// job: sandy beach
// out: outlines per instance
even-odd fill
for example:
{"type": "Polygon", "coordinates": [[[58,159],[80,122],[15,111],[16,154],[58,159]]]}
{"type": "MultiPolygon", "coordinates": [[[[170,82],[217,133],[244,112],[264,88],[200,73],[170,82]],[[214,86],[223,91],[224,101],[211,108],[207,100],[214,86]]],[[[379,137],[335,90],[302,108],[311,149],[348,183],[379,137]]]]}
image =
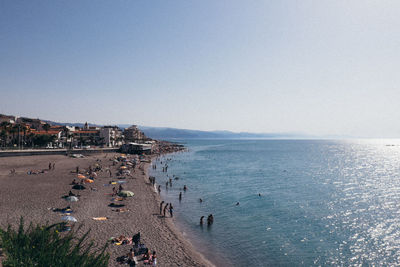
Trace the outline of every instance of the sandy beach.
{"type": "MultiPolygon", "coordinates": [[[[130,237],[138,232],[141,232],[141,241],[152,251],[157,251],[158,266],[213,266],[202,255],[197,252],[175,227],[172,218],[160,216],[159,211],[160,197],[149,181],[147,170],[150,164],[149,162],[140,162],[132,172],[123,187],[135,193],[133,197],[128,198],[122,202],[129,211],[121,213],[108,206],[111,202],[112,185],[108,185],[110,181],[118,181],[115,174],[119,165],[112,166],[112,160],[116,154],[110,153],[108,154],[96,154],[79,158],[73,158],[61,155],[29,156],[0,158],[0,227],[6,227],[9,223],[16,228],[22,215],[26,226],[30,223],[54,223],[61,222],[61,213],[51,211],[55,208],[65,208],[69,203],[74,211],[71,215],[77,218],[82,233],[90,229],[90,239],[94,240],[100,248],[112,237],[118,237],[122,235],[130,237]],[[112,170],[112,178],[107,171],[98,172],[98,176],[93,183],[85,185],[88,189],[72,192],[80,194],[79,201],[70,203],[61,197],[70,192],[72,179],[77,178],[75,171],[77,166],[82,170],[87,169],[97,163],[112,170]],[[48,169],[49,162],[55,163],[55,169],[44,173],[28,175],[28,170],[37,170],[48,169]],[[96,221],[92,217],[108,217],[108,220],[96,221]],[[10,174],[10,169],[15,169],[16,174],[10,174]]],[[[120,266],[116,258],[127,254],[132,246],[110,244],[107,250],[110,254],[109,266],[120,266]]],[[[139,267],[144,265],[139,256],[139,267]]],[[[149,161],[150,156],[146,156],[149,161]]]]}

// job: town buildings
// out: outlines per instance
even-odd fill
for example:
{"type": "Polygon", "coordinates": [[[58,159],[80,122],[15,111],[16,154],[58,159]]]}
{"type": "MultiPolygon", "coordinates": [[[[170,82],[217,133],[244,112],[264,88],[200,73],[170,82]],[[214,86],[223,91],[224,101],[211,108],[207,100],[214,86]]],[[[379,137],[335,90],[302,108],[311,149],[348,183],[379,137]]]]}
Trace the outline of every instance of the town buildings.
{"type": "Polygon", "coordinates": [[[123,131],[117,126],[91,126],[86,122],[83,127],[71,125],[52,125],[39,119],[34,119],[23,117],[19,117],[4,115],[0,115],[0,147],[29,148],[39,147],[56,148],[69,148],[94,146],[105,147],[119,147],[126,143],[132,142],[143,143],[149,140],[138,128],[135,124],[123,131]]]}

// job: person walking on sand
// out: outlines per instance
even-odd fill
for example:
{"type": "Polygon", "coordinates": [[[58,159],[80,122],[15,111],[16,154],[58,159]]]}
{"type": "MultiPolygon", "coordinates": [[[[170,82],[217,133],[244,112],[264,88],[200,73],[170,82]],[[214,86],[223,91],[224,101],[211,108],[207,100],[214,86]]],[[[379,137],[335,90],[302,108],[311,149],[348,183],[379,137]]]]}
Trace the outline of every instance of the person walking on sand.
{"type": "Polygon", "coordinates": [[[179,201],[183,200],[182,199],[182,192],[180,192],[179,195],[179,201]]]}
{"type": "Polygon", "coordinates": [[[160,216],[162,213],[162,209],[164,202],[163,200],[160,204],[160,216]]]}
{"type": "Polygon", "coordinates": [[[55,168],[55,161],[52,166],[53,171],[55,168]]]}
{"type": "Polygon", "coordinates": [[[171,202],[169,205],[169,212],[172,219],[173,216],[173,207],[171,202]]]}
{"type": "Polygon", "coordinates": [[[51,170],[52,165],[50,161],[49,163],[49,165],[48,169],[51,170]]]}

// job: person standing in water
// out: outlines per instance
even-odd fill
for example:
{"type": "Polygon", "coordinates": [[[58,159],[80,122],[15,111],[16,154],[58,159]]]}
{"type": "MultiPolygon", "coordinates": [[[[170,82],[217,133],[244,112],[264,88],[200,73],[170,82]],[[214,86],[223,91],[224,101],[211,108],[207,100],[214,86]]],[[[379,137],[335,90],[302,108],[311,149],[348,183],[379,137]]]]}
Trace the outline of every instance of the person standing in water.
{"type": "Polygon", "coordinates": [[[214,223],[213,222],[214,219],[212,214],[210,214],[207,219],[207,225],[209,226],[214,223]]]}

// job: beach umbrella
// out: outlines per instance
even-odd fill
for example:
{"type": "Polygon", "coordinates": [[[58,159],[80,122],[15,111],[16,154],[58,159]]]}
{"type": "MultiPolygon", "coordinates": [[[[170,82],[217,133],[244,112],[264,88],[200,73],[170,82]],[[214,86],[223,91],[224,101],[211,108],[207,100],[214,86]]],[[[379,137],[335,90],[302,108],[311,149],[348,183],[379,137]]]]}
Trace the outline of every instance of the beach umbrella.
{"type": "Polygon", "coordinates": [[[134,196],[134,193],[130,191],[126,190],[122,190],[121,192],[120,190],[119,196],[127,197],[131,197],[134,196]]]}
{"type": "Polygon", "coordinates": [[[91,179],[85,179],[84,182],[88,183],[92,183],[95,182],[91,179]]]}
{"type": "Polygon", "coordinates": [[[81,174],[78,174],[77,178],[78,177],[80,179],[84,179],[87,177],[81,174]]]}
{"type": "Polygon", "coordinates": [[[91,174],[93,177],[97,177],[98,176],[96,172],[94,172],[91,174]]]}
{"type": "Polygon", "coordinates": [[[77,219],[75,217],[68,215],[69,216],[64,216],[60,219],[64,221],[77,222],[77,219]]]}
{"type": "Polygon", "coordinates": [[[77,197],[73,196],[70,196],[65,198],[67,200],[65,201],[73,202],[77,202],[79,199],[77,197]]]}
{"type": "Polygon", "coordinates": [[[74,189],[78,190],[82,190],[86,189],[86,187],[82,185],[78,184],[79,185],[75,185],[71,188],[74,189]]]}
{"type": "Polygon", "coordinates": [[[71,216],[63,216],[61,219],[61,220],[66,221],[77,222],[77,219],[75,217],[71,216]]]}
{"type": "Polygon", "coordinates": [[[125,166],[122,166],[119,168],[123,170],[126,169],[128,168],[125,166]]]}
{"type": "Polygon", "coordinates": [[[126,181],[122,181],[120,180],[118,181],[117,182],[117,183],[122,184],[126,183],[126,181]]]}

